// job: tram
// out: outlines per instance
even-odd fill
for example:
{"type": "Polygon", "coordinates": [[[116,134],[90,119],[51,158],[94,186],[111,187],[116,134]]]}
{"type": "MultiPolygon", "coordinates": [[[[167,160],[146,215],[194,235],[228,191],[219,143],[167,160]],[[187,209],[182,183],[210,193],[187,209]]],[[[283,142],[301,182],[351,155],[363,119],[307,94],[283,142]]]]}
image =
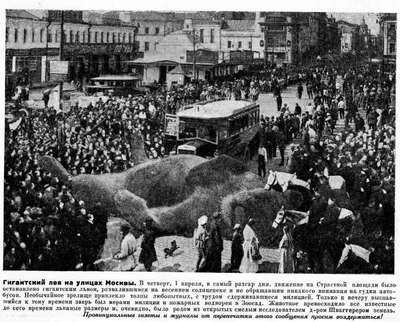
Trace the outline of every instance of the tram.
{"type": "Polygon", "coordinates": [[[212,101],[199,102],[185,107],[176,113],[176,115],[168,114],[165,117],[166,140],[172,142],[176,147],[177,154],[192,154],[207,157],[212,157],[222,153],[245,161],[249,160],[258,147],[259,142],[260,118],[260,107],[258,103],[250,100],[210,100],[212,101]]]}

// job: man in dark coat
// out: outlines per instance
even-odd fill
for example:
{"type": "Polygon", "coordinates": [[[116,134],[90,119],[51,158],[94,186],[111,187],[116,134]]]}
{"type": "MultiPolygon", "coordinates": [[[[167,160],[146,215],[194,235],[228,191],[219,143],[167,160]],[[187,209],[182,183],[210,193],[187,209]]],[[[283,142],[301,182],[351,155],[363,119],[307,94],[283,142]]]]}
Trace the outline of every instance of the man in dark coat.
{"type": "Polygon", "coordinates": [[[302,94],[304,89],[301,83],[300,83],[298,87],[298,98],[301,99],[302,99],[302,94]]]}
{"type": "Polygon", "coordinates": [[[152,271],[152,263],[157,261],[157,257],[155,247],[155,240],[159,235],[157,230],[153,226],[153,221],[151,218],[147,218],[144,223],[145,227],[145,231],[143,235],[141,246],[141,250],[139,258],[140,263],[144,264],[146,271],[152,271]]]}
{"type": "Polygon", "coordinates": [[[221,261],[221,257],[223,249],[223,242],[222,235],[220,227],[220,223],[222,219],[222,215],[219,211],[213,214],[213,220],[210,225],[209,233],[209,237],[207,241],[206,252],[206,257],[199,270],[199,272],[221,272],[221,268],[222,264],[221,261]]]}
{"type": "Polygon", "coordinates": [[[276,99],[277,105],[277,111],[279,112],[281,110],[282,106],[282,98],[280,94],[278,94],[276,99]]]}
{"type": "Polygon", "coordinates": [[[244,240],[243,236],[241,232],[241,228],[240,224],[236,224],[234,227],[234,232],[232,237],[231,256],[231,266],[229,270],[229,271],[233,272],[237,272],[239,270],[244,253],[242,243],[243,245],[244,240]]]}

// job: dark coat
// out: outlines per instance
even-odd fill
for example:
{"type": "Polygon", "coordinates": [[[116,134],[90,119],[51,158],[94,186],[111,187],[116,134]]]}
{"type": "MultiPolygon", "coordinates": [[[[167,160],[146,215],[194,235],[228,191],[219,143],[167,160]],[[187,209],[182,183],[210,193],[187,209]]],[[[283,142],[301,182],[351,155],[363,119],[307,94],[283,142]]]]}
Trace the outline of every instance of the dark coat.
{"type": "Polygon", "coordinates": [[[206,250],[206,257],[199,270],[201,272],[221,272],[221,257],[223,249],[223,242],[221,230],[215,221],[213,221],[210,226],[209,237],[207,241],[206,250]]]}
{"type": "Polygon", "coordinates": [[[151,265],[153,262],[157,261],[157,257],[155,247],[155,241],[158,236],[158,235],[157,231],[153,228],[151,227],[146,229],[143,235],[143,237],[141,245],[141,251],[139,257],[139,262],[146,265],[147,264],[151,265]]]}
{"type": "Polygon", "coordinates": [[[242,243],[243,245],[243,237],[241,233],[235,233],[233,236],[232,244],[231,249],[231,265],[230,270],[235,270],[239,269],[244,253],[242,243]]]}

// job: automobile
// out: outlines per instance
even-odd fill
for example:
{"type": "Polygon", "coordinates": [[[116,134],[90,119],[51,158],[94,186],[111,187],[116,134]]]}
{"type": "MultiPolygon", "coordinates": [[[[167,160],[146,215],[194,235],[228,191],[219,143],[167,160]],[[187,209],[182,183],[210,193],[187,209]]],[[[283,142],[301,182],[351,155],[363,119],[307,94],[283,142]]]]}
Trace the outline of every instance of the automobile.
{"type": "Polygon", "coordinates": [[[130,95],[144,94],[148,91],[145,88],[141,87],[141,80],[138,76],[124,75],[102,75],[104,76],[95,77],[91,79],[89,84],[85,88],[85,93],[88,95],[95,95],[100,93],[117,96],[125,96],[130,95]]]}

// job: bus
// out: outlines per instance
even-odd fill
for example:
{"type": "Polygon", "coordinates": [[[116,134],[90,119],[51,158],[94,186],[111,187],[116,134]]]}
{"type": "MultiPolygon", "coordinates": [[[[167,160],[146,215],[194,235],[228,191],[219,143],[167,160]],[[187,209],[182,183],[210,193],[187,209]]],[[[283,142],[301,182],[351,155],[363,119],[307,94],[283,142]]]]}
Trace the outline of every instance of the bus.
{"type": "Polygon", "coordinates": [[[176,115],[168,114],[165,117],[165,135],[166,141],[170,141],[176,148],[176,154],[192,154],[207,157],[211,157],[221,154],[225,154],[237,158],[245,160],[250,159],[255,150],[258,148],[260,127],[260,107],[258,103],[250,100],[224,100],[220,99],[196,103],[185,107],[176,113],[176,115]]]}
{"type": "Polygon", "coordinates": [[[143,94],[146,92],[146,88],[140,87],[141,83],[141,79],[135,76],[125,75],[105,75],[103,76],[95,77],[90,80],[90,84],[86,86],[85,90],[87,95],[93,95],[99,93],[107,94],[111,94],[117,96],[126,96],[129,94],[135,95],[136,94],[143,94]]]}

